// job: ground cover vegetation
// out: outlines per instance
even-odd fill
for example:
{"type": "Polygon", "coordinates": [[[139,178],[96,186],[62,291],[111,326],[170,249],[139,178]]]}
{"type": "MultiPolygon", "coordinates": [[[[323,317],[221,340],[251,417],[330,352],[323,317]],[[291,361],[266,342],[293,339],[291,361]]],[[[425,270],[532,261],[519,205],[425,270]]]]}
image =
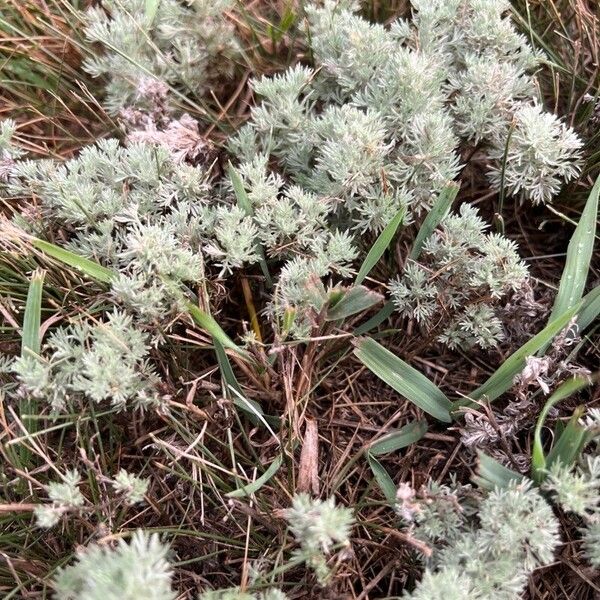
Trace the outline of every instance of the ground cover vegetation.
{"type": "Polygon", "coordinates": [[[598,388],[600,291],[597,246],[599,175],[598,20],[594,3],[576,0],[537,3],[499,0],[413,0],[409,2],[176,0],[6,1],[0,9],[2,92],[0,131],[0,591],[3,598],[55,598],[59,600],[280,600],[302,598],[507,600],[525,598],[594,598],[600,590],[600,414],[598,388]]]}

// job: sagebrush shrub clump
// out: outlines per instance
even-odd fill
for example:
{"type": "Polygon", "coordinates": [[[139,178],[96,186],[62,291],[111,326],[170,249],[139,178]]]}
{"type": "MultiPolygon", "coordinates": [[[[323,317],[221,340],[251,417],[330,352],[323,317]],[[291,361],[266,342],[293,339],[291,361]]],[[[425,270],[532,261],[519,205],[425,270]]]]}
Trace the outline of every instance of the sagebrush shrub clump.
{"type": "MultiPolygon", "coordinates": [[[[592,567],[600,566],[600,473],[598,411],[556,426],[549,445],[537,428],[531,470],[526,430],[542,409],[546,418],[567,384],[579,392],[590,373],[572,363],[580,347],[576,320],[595,311],[599,296],[574,294],[563,314],[522,347],[511,333],[529,334],[550,309],[532,295],[535,280],[503,220],[509,202],[524,215],[538,214],[582,169],[582,142],[572,128],[544,108],[536,72],[548,59],[513,25],[506,0],[413,0],[409,18],[370,23],[353,0],[313,2],[262,30],[250,10],[228,0],[105,0],[84,15],[90,52],[83,68],[106,81],[104,104],[125,125],[123,139],[103,138],[66,159],[29,159],[16,142],[14,121],[0,121],[0,198],[9,216],[0,220],[0,290],[4,295],[4,273],[16,292],[0,309],[22,341],[0,357],[0,417],[12,445],[0,449],[10,466],[0,478],[9,507],[31,514],[41,542],[23,527],[17,538],[43,555],[63,553],[48,577],[56,600],[285,600],[289,598],[354,596],[401,590],[407,599],[519,600],[533,572],[551,566],[565,540],[561,519],[577,517],[582,554],[592,567]],[[234,69],[243,52],[232,23],[250,38],[262,61],[238,87],[219,118],[236,102],[251,104],[246,125],[212,141],[201,135],[201,103],[234,69]],[[428,464],[398,468],[395,484],[382,457],[427,442],[428,464]],[[467,485],[475,453],[495,444],[492,485],[480,473],[467,485]],[[497,417],[490,403],[507,392],[518,397],[497,417]],[[402,405],[384,395],[373,373],[408,401],[402,405]],[[38,260],[47,267],[50,283],[27,274],[38,260]],[[278,72],[273,66],[282,49],[298,56],[278,72]],[[361,335],[374,329],[395,351],[361,335]],[[454,425],[435,431],[424,413],[454,425]],[[447,457],[442,443],[457,438],[456,452],[447,457]],[[54,272],[61,261],[74,271],[54,272]],[[87,290],[85,277],[98,280],[87,290]]],[[[583,271],[586,256],[570,247],[567,262],[583,271]]],[[[24,571],[36,586],[40,580],[37,555],[24,571]]]]}
{"type": "Polygon", "coordinates": [[[110,113],[116,113],[125,108],[143,110],[153,109],[155,100],[152,93],[155,81],[164,83],[182,95],[189,94],[200,96],[222,77],[231,76],[239,47],[232,26],[224,16],[224,12],[232,7],[232,0],[195,0],[191,2],[181,2],[177,0],[163,0],[151,3],[141,0],[122,2],[118,0],[103,0],[102,7],[91,8],[85,13],[86,35],[89,41],[101,44],[102,50],[85,59],[84,68],[92,76],[108,78],[104,101],[110,113]]]}

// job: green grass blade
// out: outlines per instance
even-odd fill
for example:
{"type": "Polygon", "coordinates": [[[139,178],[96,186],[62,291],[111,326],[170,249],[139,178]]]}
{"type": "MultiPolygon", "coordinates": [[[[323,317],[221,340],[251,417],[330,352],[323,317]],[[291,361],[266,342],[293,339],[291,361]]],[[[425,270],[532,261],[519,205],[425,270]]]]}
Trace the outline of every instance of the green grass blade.
{"type": "Polygon", "coordinates": [[[568,423],[549,452],[546,461],[546,468],[549,469],[554,464],[558,462],[563,465],[569,466],[575,463],[578,459],[585,445],[589,441],[588,434],[588,430],[578,423],[585,411],[584,407],[579,407],[575,411],[568,423]]]}
{"type": "Polygon", "coordinates": [[[355,281],[355,285],[360,285],[372,270],[391,243],[398,228],[406,215],[406,211],[403,207],[391,220],[378,237],[365,258],[358,273],[355,281]]]}
{"type": "MultiPolygon", "coordinates": [[[[254,211],[243,183],[242,179],[237,171],[229,161],[228,164],[228,172],[237,201],[239,205],[244,211],[246,215],[251,217],[254,215],[254,211]]],[[[256,250],[259,256],[259,263],[266,281],[269,286],[273,285],[266,261],[263,247],[259,244],[256,245],[256,250]]]]}
{"type": "Polygon", "coordinates": [[[451,421],[449,410],[452,406],[451,402],[439,388],[426,377],[418,371],[375,341],[369,338],[363,338],[356,343],[354,353],[365,366],[396,391],[427,413],[439,420],[447,423],[451,421]]]}
{"type": "Polygon", "coordinates": [[[441,221],[448,213],[452,204],[458,193],[460,186],[454,182],[449,182],[442,190],[436,201],[426,217],[419,230],[409,256],[412,260],[416,260],[419,256],[425,242],[438,226],[441,221]]]}
{"type": "Polygon", "coordinates": [[[114,276],[113,271],[104,267],[96,262],[76,254],[61,247],[41,239],[33,238],[31,242],[33,246],[45,254],[59,261],[64,264],[81,272],[91,278],[104,283],[110,283],[114,276]]]}
{"type": "Polygon", "coordinates": [[[363,335],[376,328],[394,313],[395,307],[393,301],[389,300],[384,305],[375,315],[354,330],[354,335],[363,335]]]}
{"type": "Polygon", "coordinates": [[[480,487],[490,491],[496,488],[502,489],[507,487],[513,481],[521,481],[524,476],[504,466],[494,459],[478,450],[478,460],[477,475],[473,477],[473,481],[480,487]]]}
{"type": "MultiPolygon", "coordinates": [[[[547,460],[544,453],[541,435],[542,429],[548,414],[552,407],[562,400],[567,398],[591,383],[588,379],[581,377],[574,377],[561,384],[551,396],[547,400],[538,418],[534,434],[534,439],[532,453],[532,478],[538,483],[544,479],[547,466],[547,460]]],[[[558,438],[561,439],[567,430],[558,438]]]]}
{"type": "Polygon", "coordinates": [[[583,298],[583,303],[581,309],[578,314],[577,323],[580,332],[586,329],[591,323],[595,321],[600,313],[600,285],[598,285],[583,298]]]}
{"type": "Polygon", "coordinates": [[[325,317],[327,321],[334,321],[346,318],[355,314],[365,311],[379,303],[384,299],[382,295],[363,286],[357,285],[347,290],[343,296],[333,306],[329,307],[325,317]]]}
{"type": "Polygon", "coordinates": [[[215,342],[220,343],[223,347],[231,349],[244,358],[248,359],[247,353],[234,342],[225,332],[211,315],[201,309],[193,303],[188,301],[186,305],[188,311],[195,323],[210,334],[215,342]]]}
{"type": "Polygon", "coordinates": [[[226,391],[234,405],[246,413],[250,419],[255,424],[259,424],[264,417],[264,413],[261,406],[256,402],[245,397],[234,373],[231,364],[223,346],[218,339],[214,339],[215,352],[223,380],[226,386],[226,391]]]}
{"type": "Polygon", "coordinates": [[[253,482],[226,494],[227,497],[232,498],[239,498],[251,495],[258,491],[261,487],[271,479],[279,469],[283,461],[283,455],[278,455],[264,473],[253,482]]]}
{"type": "Polygon", "coordinates": [[[427,430],[427,423],[424,419],[407,424],[407,425],[397,430],[392,431],[370,444],[368,451],[373,456],[377,456],[390,453],[413,444],[422,438],[425,434],[427,430]]]}
{"type": "Polygon", "coordinates": [[[41,306],[43,286],[45,275],[45,271],[41,270],[35,270],[32,275],[28,291],[24,316],[22,336],[21,355],[25,357],[32,354],[39,355],[41,346],[40,332],[41,322],[41,306]]]}
{"type": "MultiPolygon", "coordinates": [[[[41,326],[41,305],[45,271],[36,269],[32,274],[27,296],[22,331],[21,356],[25,358],[39,355],[41,348],[40,330],[41,326]]],[[[19,412],[23,426],[28,433],[34,433],[37,429],[37,420],[30,417],[37,413],[37,403],[29,394],[19,402],[19,412]]],[[[21,462],[25,465],[30,462],[31,454],[27,446],[21,446],[20,451],[21,462]]]]}
{"type": "Polygon", "coordinates": [[[367,455],[367,459],[374,476],[388,503],[391,505],[395,504],[396,500],[396,486],[386,470],[376,458],[369,453],[367,455]]]}
{"type": "Polygon", "coordinates": [[[587,279],[594,246],[600,189],[600,175],[596,181],[591,191],[577,226],[572,236],[568,246],[566,262],[560,282],[559,288],[549,320],[551,321],[571,308],[581,300],[587,279]]]}
{"type": "Polygon", "coordinates": [[[569,323],[582,304],[578,305],[568,310],[549,324],[541,331],[512,354],[491,376],[486,382],[469,395],[469,399],[463,399],[454,404],[455,409],[472,404],[471,400],[477,400],[485,396],[490,402],[496,399],[512,387],[515,377],[524,369],[526,358],[533,355],[550,342],[569,323]]]}

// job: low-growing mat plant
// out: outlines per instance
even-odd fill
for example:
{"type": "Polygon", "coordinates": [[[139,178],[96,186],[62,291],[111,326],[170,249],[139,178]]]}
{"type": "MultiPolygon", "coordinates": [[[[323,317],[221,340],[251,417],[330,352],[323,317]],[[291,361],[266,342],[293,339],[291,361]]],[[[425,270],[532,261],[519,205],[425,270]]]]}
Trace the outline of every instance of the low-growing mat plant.
{"type": "Polygon", "coordinates": [[[554,9],[517,0],[462,0],[259,2],[191,0],[49,0],[43,5],[11,2],[0,18],[3,84],[8,99],[0,130],[0,597],[69,600],[294,600],[302,598],[508,600],[594,597],[600,587],[600,421],[598,387],[600,294],[597,246],[598,194],[598,127],[597,18],[582,3],[554,2],[554,9]],[[26,47],[35,50],[39,65],[24,56],[26,47]]]}

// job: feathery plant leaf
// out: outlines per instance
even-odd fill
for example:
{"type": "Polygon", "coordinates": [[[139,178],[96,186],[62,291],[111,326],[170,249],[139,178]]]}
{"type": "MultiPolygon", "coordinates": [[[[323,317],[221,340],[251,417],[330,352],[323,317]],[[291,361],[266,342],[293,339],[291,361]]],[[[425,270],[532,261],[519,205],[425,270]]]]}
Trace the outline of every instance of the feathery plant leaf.
{"type": "Polygon", "coordinates": [[[443,189],[420,227],[409,256],[412,260],[416,260],[420,255],[424,244],[440,223],[449,212],[452,204],[456,197],[460,188],[458,184],[454,182],[449,182],[443,189]]]}
{"type": "MultiPolygon", "coordinates": [[[[113,271],[104,267],[96,262],[78,255],[61,247],[46,241],[34,238],[31,243],[38,249],[49,256],[65,264],[82,272],[91,278],[104,283],[110,283],[116,275],[113,271]]],[[[191,302],[187,301],[186,306],[188,312],[196,324],[208,332],[214,339],[219,341],[223,346],[232,350],[248,360],[248,355],[226,334],[214,318],[191,302]]]]}
{"type": "MultiPolygon", "coordinates": [[[[252,205],[250,201],[242,180],[238,172],[229,161],[227,170],[238,203],[247,216],[253,216],[254,212],[252,205]]],[[[271,287],[273,283],[266,261],[264,249],[260,243],[256,243],[256,251],[259,257],[259,263],[268,286],[271,287]]]]}
{"type": "Polygon", "coordinates": [[[354,353],[364,365],[387,384],[424,411],[440,421],[450,423],[451,419],[449,411],[452,406],[451,402],[441,390],[425,376],[371,338],[362,338],[356,344],[354,353]]]}

